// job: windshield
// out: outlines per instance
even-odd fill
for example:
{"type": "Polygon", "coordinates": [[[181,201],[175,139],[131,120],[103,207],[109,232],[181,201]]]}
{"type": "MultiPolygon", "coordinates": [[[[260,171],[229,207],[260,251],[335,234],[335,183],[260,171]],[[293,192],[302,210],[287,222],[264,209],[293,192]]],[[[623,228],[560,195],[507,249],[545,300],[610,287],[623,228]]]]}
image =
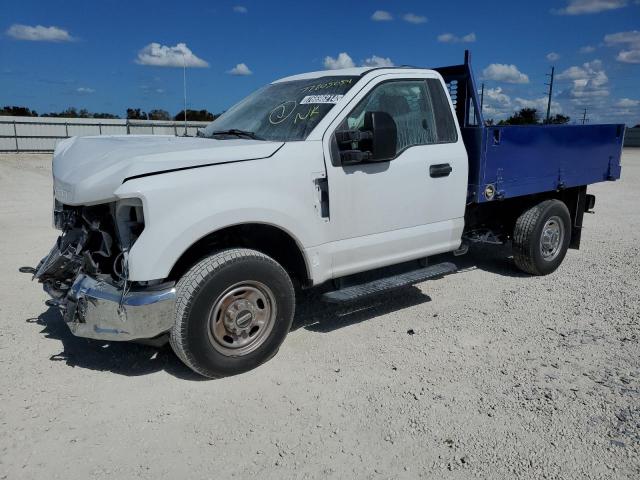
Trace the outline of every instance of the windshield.
{"type": "Polygon", "coordinates": [[[357,81],[360,77],[350,76],[331,76],[305,80],[300,80],[271,84],[253,93],[234,106],[200,132],[204,137],[213,137],[219,132],[238,131],[249,132],[259,139],[275,141],[289,141],[304,140],[320,121],[357,81]]]}

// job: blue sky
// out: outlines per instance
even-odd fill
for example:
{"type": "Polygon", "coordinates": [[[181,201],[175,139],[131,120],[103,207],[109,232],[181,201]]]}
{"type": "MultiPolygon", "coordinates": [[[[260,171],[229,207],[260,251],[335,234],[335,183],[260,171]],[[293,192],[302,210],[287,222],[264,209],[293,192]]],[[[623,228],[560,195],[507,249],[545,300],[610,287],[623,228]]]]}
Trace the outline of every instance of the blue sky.
{"type": "Polygon", "coordinates": [[[188,107],[220,112],[260,86],[288,74],[333,67],[368,64],[435,66],[460,63],[465,48],[470,48],[476,74],[485,84],[485,117],[502,118],[522,106],[544,107],[545,75],[553,64],[557,70],[553,109],[577,119],[586,106],[590,121],[640,123],[640,0],[453,1],[379,0],[306,2],[254,0],[167,1],[155,0],[23,0],[3,2],[0,30],[0,104],[28,106],[41,113],[74,107],[123,115],[127,107],[162,108],[174,114],[182,108],[182,69],[176,67],[187,61],[188,107]]]}

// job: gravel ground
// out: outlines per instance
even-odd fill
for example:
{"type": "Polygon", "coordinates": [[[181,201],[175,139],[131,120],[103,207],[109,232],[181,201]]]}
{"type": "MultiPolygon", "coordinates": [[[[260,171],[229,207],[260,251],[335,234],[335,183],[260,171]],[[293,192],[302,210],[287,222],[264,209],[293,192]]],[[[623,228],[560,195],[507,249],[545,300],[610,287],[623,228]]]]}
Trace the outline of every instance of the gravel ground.
{"type": "Polygon", "coordinates": [[[462,272],[347,307],[326,307],[312,293],[300,298],[294,328],[275,359],[248,374],[216,381],[202,381],[180,363],[170,350],[73,338],[57,313],[44,307],[45,294],[16,268],[34,264],[46,253],[57,235],[51,226],[50,156],[0,155],[0,288],[3,300],[0,304],[0,478],[36,479],[151,478],[395,478],[583,479],[640,478],[640,350],[638,344],[640,312],[640,150],[625,153],[622,182],[598,184],[589,190],[598,196],[595,215],[586,215],[582,250],[569,252],[562,267],[553,275],[537,278],[519,274],[502,252],[480,249],[455,259],[462,272]]]}

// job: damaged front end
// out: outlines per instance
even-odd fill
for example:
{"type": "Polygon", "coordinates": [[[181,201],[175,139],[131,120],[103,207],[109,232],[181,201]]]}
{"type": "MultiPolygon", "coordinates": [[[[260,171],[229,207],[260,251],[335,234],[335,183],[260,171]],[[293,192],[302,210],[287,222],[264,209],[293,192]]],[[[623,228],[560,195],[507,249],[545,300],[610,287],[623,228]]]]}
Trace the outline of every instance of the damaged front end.
{"type": "Polygon", "coordinates": [[[51,297],[47,304],[59,308],[74,335],[95,339],[123,341],[154,338],[166,332],[172,327],[175,302],[175,289],[173,283],[151,282],[130,282],[128,276],[128,257],[130,249],[144,229],[144,217],[142,204],[139,199],[126,199],[121,201],[92,206],[67,206],[55,201],[54,214],[54,225],[63,232],[49,253],[35,269],[26,268],[21,271],[32,273],[51,297]]]}

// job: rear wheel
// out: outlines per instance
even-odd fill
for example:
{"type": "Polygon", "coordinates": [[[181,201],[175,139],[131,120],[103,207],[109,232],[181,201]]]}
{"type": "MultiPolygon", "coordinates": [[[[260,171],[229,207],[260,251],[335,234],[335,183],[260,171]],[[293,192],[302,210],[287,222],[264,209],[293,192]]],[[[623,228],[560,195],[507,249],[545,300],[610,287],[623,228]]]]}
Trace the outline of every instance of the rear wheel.
{"type": "Polygon", "coordinates": [[[571,221],[569,212],[565,204],[558,200],[546,200],[523,212],[517,220],[514,230],[513,241],[514,260],[517,267],[524,272],[534,275],[546,275],[555,271],[562,262],[566,254],[570,242],[571,230],[571,221]]]}
{"type": "Polygon", "coordinates": [[[210,378],[217,378],[241,373],[254,368],[271,358],[277,351],[289,331],[294,313],[294,290],[288,274],[276,261],[258,251],[246,249],[231,249],[221,251],[204,259],[191,268],[177,284],[177,295],[175,323],[170,335],[170,340],[173,350],[183,362],[197,373],[210,378]]]}

